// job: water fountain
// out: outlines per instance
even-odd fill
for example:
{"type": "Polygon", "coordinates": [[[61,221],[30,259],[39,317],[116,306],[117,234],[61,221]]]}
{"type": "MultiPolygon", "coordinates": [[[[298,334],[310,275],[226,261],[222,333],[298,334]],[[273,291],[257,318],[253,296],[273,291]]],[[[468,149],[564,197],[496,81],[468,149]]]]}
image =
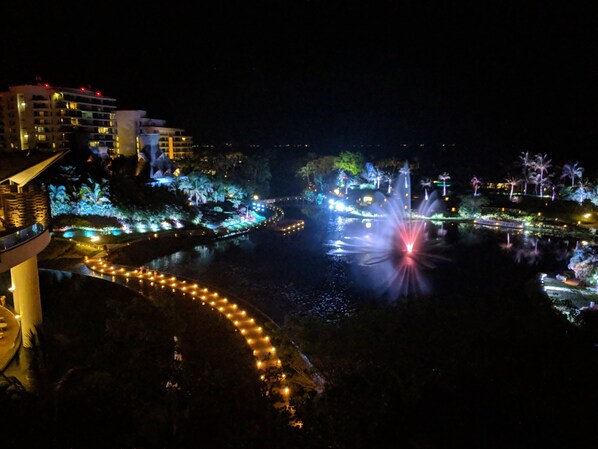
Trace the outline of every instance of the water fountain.
{"type": "MultiPolygon", "coordinates": [[[[444,258],[437,251],[442,241],[429,235],[430,226],[426,219],[439,209],[441,204],[434,191],[428,199],[422,202],[416,210],[411,210],[411,179],[406,163],[396,184],[396,196],[385,198],[378,197],[374,202],[375,215],[383,218],[374,221],[371,226],[346,229],[348,234],[344,240],[333,242],[331,254],[353,257],[358,265],[364,268],[363,272],[375,288],[392,300],[402,297],[429,293],[431,288],[425,276],[425,271],[435,267],[435,262],[444,258]]],[[[376,195],[384,196],[379,191],[376,195]]]]}

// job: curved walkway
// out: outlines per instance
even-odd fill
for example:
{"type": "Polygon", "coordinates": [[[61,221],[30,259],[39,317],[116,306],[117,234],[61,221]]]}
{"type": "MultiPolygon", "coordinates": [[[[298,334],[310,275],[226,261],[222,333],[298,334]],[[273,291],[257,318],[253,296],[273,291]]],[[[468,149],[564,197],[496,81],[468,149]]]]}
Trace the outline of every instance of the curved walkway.
{"type": "MultiPolygon", "coordinates": [[[[85,260],[85,265],[95,276],[135,289],[134,284],[146,287],[152,287],[156,290],[170,289],[173,297],[179,295],[188,296],[206,306],[210,307],[212,311],[222,314],[233,323],[236,332],[240,332],[244,337],[246,343],[252,350],[261,380],[269,383],[269,387],[275,392],[280,394],[282,402],[275,404],[279,407],[284,407],[294,414],[289,401],[292,394],[290,383],[287,378],[281,359],[277,355],[276,349],[271,342],[271,337],[264,331],[264,323],[257,319],[243,306],[222,296],[217,292],[199,284],[185,279],[154,271],[144,271],[127,266],[112,264],[100,258],[85,260]]],[[[307,369],[297,374],[308,378],[311,383],[310,387],[314,390],[323,391],[323,379],[316,374],[308,373],[307,369]]],[[[294,425],[301,425],[300,421],[293,421],[294,425]]]]}

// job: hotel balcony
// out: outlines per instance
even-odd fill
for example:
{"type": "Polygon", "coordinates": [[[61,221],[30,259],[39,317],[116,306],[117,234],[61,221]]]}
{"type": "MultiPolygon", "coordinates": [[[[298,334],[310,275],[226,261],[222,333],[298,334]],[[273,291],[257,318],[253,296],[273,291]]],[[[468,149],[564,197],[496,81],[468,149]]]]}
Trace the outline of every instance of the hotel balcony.
{"type": "Polygon", "coordinates": [[[24,347],[32,347],[35,339],[36,327],[42,324],[42,315],[37,260],[37,255],[46,248],[50,241],[50,233],[49,228],[51,216],[48,195],[44,189],[30,182],[44,170],[63,156],[67,152],[28,154],[22,151],[0,154],[0,273],[10,270],[11,286],[8,292],[0,291],[0,296],[4,297],[0,306],[0,370],[4,369],[22,342],[24,347]]]}

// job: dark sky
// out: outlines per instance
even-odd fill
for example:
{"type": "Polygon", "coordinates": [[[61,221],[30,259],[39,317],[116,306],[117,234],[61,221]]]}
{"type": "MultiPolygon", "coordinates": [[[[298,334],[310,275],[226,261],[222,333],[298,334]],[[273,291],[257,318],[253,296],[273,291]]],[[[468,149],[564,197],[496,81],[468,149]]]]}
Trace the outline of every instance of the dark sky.
{"type": "Polygon", "coordinates": [[[598,139],[597,59],[598,55],[598,1],[564,2],[495,1],[463,2],[289,1],[233,2],[223,0],[207,2],[143,2],[52,2],[48,7],[13,1],[3,7],[0,29],[0,87],[35,82],[36,74],[53,85],[73,87],[87,85],[117,99],[118,108],[146,109],[149,115],[190,131],[196,142],[297,143],[336,147],[349,144],[454,143],[471,147],[493,145],[497,148],[550,152],[578,158],[591,158],[598,139]]]}

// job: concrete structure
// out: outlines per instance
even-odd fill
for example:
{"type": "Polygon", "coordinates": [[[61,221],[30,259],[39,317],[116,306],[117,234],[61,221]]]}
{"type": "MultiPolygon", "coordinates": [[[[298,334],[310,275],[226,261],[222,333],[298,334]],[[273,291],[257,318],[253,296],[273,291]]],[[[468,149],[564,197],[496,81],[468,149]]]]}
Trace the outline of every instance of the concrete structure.
{"type": "Polygon", "coordinates": [[[158,133],[153,134],[145,133],[139,136],[141,148],[138,155],[138,162],[136,175],[138,175],[147,168],[149,171],[149,177],[155,179],[174,175],[176,168],[174,164],[161,150],[158,143],[160,137],[158,133]]]}
{"type": "Polygon", "coordinates": [[[83,157],[87,157],[92,154],[102,158],[114,154],[116,132],[115,116],[116,100],[102,95],[100,91],[91,91],[83,87],[79,88],[54,87],[47,84],[23,85],[9,87],[9,92],[0,92],[0,150],[22,150],[55,151],[72,150],[83,157]]]}
{"type": "MultiPolygon", "coordinates": [[[[40,173],[65,155],[67,151],[27,154],[19,151],[0,155],[0,272],[11,271],[11,289],[14,317],[20,322],[22,343],[25,348],[33,346],[37,326],[42,323],[42,314],[37,262],[37,255],[46,248],[50,241],[50,209],[47,193],[39,187],[29,183],[40,173]]],[[[8,296],[4,292],[0,292],[0,296],[8,296]]]]}
{"type": "Polygon", "coordinates": [[[118,136],[116,154],[127,156],[133,156],[137,154],[141,151],[142,147],[140,140],[140,136],[147,134],[152,135],[158,135],[158,146],[162,153],[172,161],[176,161],[193,154],[193,140],[191,136],[187,135],[183,129],[168,127],[166,125],[166,121],[161,119],[154,119],[146,117],[146,111],[140,110],[120,110],[116,112],[117,132],[118,136]]]}

